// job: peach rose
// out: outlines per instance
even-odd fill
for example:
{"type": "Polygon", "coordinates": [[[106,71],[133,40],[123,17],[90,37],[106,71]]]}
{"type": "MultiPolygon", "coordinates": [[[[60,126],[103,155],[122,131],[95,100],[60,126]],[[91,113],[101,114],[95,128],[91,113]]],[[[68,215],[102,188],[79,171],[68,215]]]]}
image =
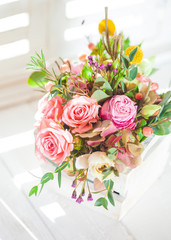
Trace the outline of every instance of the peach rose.
{"type": "Polygon", "coordinates": [[[64,130],[57,124],[52,120],[48,119],[43,119],[36,135],[35,146],[35,152],[38,159],[46,161],[46,157],[57,164],[61,164],[70,154],[70,153],[73,149],[73,138],[69,131],[65,130],[64,130]]]}
{"type": "Polygon", "coordinates": [[[56,96],[50,100],[48,102],[48,94],[47,94],[41,99],[40,100],[38,104],[38,110],[35,116],[36,122],[36,126],[39,126],[40,124],[40,122],[43,118],[55,120],[53,121],[57,122],[61,122],[63,110],[63,106],[61,104],[65,101],[60,96],[56,96]]]}
{"type": "Polygon", "coordinates": [[[82,133],[86,132],[91,129],[92,129],[92,123],[98,122],[97,121],[98,117],[98,113],[99,107],[96,100],[85,96],[79,96],[77,95],[73,98],[75,99],[70,100],[64,107],[64,113],[63,111],[62,121],[70,127],[74,128],[73,129],[72,132],[74,133],[79,132],[77,133],[82,133]]]}

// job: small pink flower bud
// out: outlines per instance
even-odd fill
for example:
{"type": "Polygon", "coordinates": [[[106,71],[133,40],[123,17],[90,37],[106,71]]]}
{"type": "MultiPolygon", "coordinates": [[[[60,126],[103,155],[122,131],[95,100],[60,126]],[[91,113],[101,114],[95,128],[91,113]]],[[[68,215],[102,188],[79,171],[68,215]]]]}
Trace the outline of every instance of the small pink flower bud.
{"type": "Polygon", "coordinates": [[[88,47],[91,51],[95,50],[96,47],[94,43],[90,42],[88,45],[88,47]]]}
{"type": "Polygon", "coordinates": [[[71,71],[70,70],[69,65],[67,64],[63,64],[62,66],[61,64],[60,70],[62,73],[67,72],[71,71]]]}
{"type": "Polygon", "coordinates": [[[45,89],[48,91],[50,91],[52,87],[53,86],[55,85],[51,82],[47,82],[45,85],[45,89]]]}
{"type": "Polygon", "coordinates": [[[78,56],[80,57],[78,57],[80,61],[85,62],[87,59],[87,54],[85,53],[82,54],[78,56]]]}

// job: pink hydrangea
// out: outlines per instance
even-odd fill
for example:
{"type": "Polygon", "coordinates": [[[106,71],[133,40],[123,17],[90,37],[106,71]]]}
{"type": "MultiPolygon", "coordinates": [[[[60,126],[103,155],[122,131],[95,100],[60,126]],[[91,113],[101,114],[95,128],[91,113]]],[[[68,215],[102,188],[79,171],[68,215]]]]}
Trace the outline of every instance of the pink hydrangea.
{"type": "Polygon", "coordinates": [[[79,133],[83,133],[89,131],[91,128],[92,130],[92,123],[98,122],[97,121],[98,117],[98,113],[99,107],[96,100],[85,96],[80,96],[76,95],[73,99],[68,102],[64,107],[64,113],[63,111],[62,121],[70,127],[71,127],[73,128],[72,132],[74,133],[78,132],[79,133]]]}
{"type": "Polygon", "coordinates": [[[102,107],[101,112],[101,116],[103,120],[106,120],[107,119],[112,121],[116,128],[120,130],[124,129],[128,127],[134,128],[135,126],[134,122],[137,112],[137,106],[135,105],[136,103],[134,102],[128,97],[124,95],[115,95],[110,99],[105,102],[102,107]]]}
{"type": "Polygon", "coordinates": [[[66,157],[70,156],[70,153],[73,149],[73,138],[69,131],[65,130],[64,130],[57,124],[52,120],[48,119],[43,119],[37,132],[35,142],[35,152],[38,159],[46,161],[46,157],[57,164],[61,164],[66,158],[66,157]]]}

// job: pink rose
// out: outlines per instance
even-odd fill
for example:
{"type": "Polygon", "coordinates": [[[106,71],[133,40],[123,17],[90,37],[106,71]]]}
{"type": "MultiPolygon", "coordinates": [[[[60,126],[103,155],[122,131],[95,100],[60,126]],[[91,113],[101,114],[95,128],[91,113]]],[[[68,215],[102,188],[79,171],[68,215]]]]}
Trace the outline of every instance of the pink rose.
{"type": "Polygon", "coordinates": [[[73,138],[69,131],[65,130],[64,130],[57,124],[52,120],[48,119],[43,119],[40,125],[40,127],[36,135],[35,146],[35,152],[38,159],[43,160],[49,159],[57,164],[61,164],[70,154],[70,153],[73,149],[73,138]]]}
{"type": "Polygon", "coordinates": [[[64,101],[60,96],[56,96],[50,100],[48,102],[48,94],[47,94],[41,99],[40,100],[38,104],[38,110],[35,116],[36,120],[37,120],[36,125],[37,126],[39,126],[40,122],[43,118],[55,120],[53,121],[57,122],[61,122],[63,110],[63,106],[61,105],[64,101]]]}
{"type": "Polygon", "coordinates": [[[79,132],[77,133],[82,133],[86,132],[91,129],[92,129],[92,123],[93,123],[97,122],[99,106],[98,107],[97,102],[95,99],[89,98],[85,96],[79,96],[77,95],[73,98],[75,99],[70,100],[64,107],[64,110],[62,118],[63,122],[74,129],[71,131],[74,133],[79,132]]]}
{"type": "Polygon", "coordinates": [[[136,103],[134,102],[128,97],[124,95],[115,95],[110,99],[105,102],[102,107],[101,112],[101,116],[103,120],[107,120],[106,119],[113,121],[113,124],[120,130],[124,129],[128,127],[132,127],[131,128],[135,127],[135,124],[132,123],[134,122],[137,112],[137,106],[135,106],[136,103]]]}

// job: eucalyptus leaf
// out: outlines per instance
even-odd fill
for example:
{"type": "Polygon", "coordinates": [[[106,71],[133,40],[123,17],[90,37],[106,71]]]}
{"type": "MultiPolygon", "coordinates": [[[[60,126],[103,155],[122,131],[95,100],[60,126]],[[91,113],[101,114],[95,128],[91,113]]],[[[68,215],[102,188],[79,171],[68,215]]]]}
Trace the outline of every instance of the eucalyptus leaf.
{"type": "Polygon", "coordinates": [[[131,81],[135,79],[137,75],[138,71],[138,68],[137,67],[134,67],[130,68],[130,69],[126,77],[127,80],[131,81]]]}
{"type": "Polygon", "coordinates": [[[34,186],[30,191],[29,193],[29,197],[33,195],[37,196],[38,188],[38,186],[34,186]]]}
{"type": "Polygon", "coordinates": [[[41,179],[41,184],[45,184],[46,183],[50,180],[53,180],[54,178],[54,177],[53,173],[49,172],[45,174],[44,174],[42,178],[41,179]]]}
{"type": "Polygon", "coordinates": [[[132,62],[137,52],[138,48],[137,46],[135,49],[133,49],[129,55],[129,58],[131,62],[132,62]]]}
{"type": "Polygon", "coordinates": [[[122,61],[126,69],[127,68],[128,70],[129,65],[129,61],[126,57],[122,55],[121,58],[122,61]]]}
{"type": "Polygon", "coordinates": [[[91,97],[96,99],[98,103],[99,102],[104,101],[110,97],[110,96],[103,91],[101,90],[96,90],[92,95],[91,97]]]}
{"type": "Polygon", "coordinates": [[[107,206],[108,208],[108,203],[106,199],[104,197],[100,197],[102,198],[97,199],[94,205],[97,206],[102,206],[107,210],[108,210],[107,206]]]}
{"type": "Polygon", "coordinates": [[[111,190],[107,192],[109,193],[107,195],[110,202],[114,207],[115,205],[112,191],[111,190]]]}

